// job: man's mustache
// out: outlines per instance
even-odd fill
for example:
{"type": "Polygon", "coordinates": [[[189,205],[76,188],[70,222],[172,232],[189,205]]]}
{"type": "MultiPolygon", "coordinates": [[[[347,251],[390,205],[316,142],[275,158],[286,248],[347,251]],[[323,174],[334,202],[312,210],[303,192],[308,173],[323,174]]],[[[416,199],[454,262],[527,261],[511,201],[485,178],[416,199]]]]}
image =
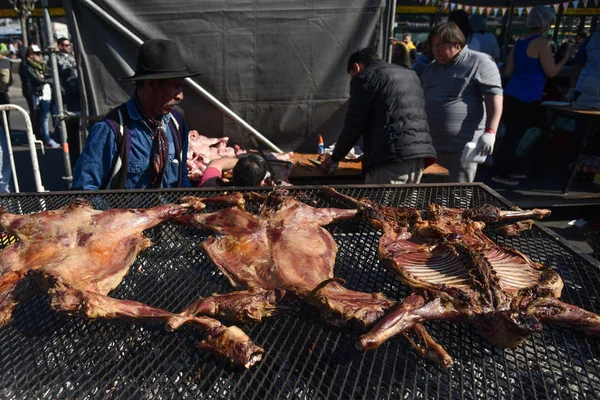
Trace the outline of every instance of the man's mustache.
{"type": "Polygon", "coordinates": [[[181,102],[179,101],[171,101],[173,102],[169,102],[168,105],[169,106],[175,106],[179,104],[181,102]]]}

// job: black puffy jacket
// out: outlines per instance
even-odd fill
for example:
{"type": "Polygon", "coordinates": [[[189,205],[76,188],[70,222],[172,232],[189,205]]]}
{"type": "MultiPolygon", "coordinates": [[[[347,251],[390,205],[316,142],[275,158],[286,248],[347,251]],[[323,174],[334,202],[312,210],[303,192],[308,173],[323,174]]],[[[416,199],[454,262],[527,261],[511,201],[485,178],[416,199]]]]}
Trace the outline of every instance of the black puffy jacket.
{"type": "Polygon", "coordinates": [[[424,94],[418,77],[412,70],[379,60],[373,62],[352,78],[350,100],[343,129],[338,139],[331,159],[335,162],[342,160],[362,136],[364,142],[363,173],[374,167],[413,159],[437,157],[429,133],[424,104],[424,94]]]}
{"type": "Polygon", "coordinates": [[[34,95],[37,96],[42,96],[42,89],[45,84],[52,84],[52,79],[48,77],[41,77],[35,69],[24,59],[21,63],[19,71],[20,77],[22,81],[22,91],[24,96],[27,97],[34,95]]]}

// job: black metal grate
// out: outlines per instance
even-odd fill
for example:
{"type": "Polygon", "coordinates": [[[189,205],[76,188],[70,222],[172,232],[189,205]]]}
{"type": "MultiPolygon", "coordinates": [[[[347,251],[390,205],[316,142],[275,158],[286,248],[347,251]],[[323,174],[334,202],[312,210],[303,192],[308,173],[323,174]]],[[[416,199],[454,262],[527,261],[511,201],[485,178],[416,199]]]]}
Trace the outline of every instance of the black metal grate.
{"type": "MultiPolygon", "coordinates": [[[[40,295],[17,306],[10,324],[0,329],[0,399],[38,398],[215,399],[355,399],[426,398],[495,399],[600,398],[600,340],[565,328],[546,326],[543,333],[533,335],[517,349],[499,350],[484,342],[469,326],[442,322],[427,324],[429,332],[454,357],[455,363],[451,369],[443,369],[420,358],[402,337],[393,338],[377,350],[363,353],[353,347],[359,334],[349,329],[331,327],[321,322],[315,309],[296,303],[290,311],[271,318],[259,325],[243,325],[242,329],[266,351],[261,362],[248,370],[233,368],[228,363],[194,348],[202,336],[190,328],[168,333],[160,324],[144,325],[73,318],[50,311],[46,295],[40,295]]],[[[195,230],[167,223],[146,232],[155,245],[141,254],[122,283],[111,295],[116,298],[131,299],[177,312],[198,297],[232,290],[227,280],[201,251],[198,244],[207,236],[195,230]]],[[[565,281],[562,300],[600,313],[600,269],[537,227],[517,238],[496,237],[495,226],[489,225],[485,232],[500,244],[519,249],[532,258],[556,269],[565,281]]],[[[328,227],[339,245],[335,275],[345,279],[348,288],[371,292],[380,291],[392,299],[401,300],[411,291],[381,267],[377,259],[378,232],[361,220],[338,222],[328,227]]],[[[367,197],[386,205],[402,205],[425,209],[429,201],[452,207],[467,207],[490,204],[506,207],[506,203],[483,185],[438,186],[411,187],[342,187],[341,192],[356,197],[367,197]]],[[[121,207],[148,207],[167,202],[178,202],[182,195],[213,196],[219,191],[169,191],[92,193],[88,192],[34,195],[13,195],[0,198],[0,203],[12,213],[27,213],[60,207],[76,197],[88,198],[98,209],[121,207]]],[[[291,187],[291,191],[302,200],[320,206],[341,206],[314,187],[291,187]]],[[[1,247],[6,247],[10,238],[2,237],[1,247]]]]}

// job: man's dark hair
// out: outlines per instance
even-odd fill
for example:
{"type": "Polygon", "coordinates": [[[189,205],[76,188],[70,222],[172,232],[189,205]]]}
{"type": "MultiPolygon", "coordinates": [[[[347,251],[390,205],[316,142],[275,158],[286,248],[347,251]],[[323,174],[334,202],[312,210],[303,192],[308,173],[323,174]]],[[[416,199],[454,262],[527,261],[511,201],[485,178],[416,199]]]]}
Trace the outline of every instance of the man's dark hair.
{"type": "Polygon", "coordinates": [[[363,64],[366,68],[372,61],[379,60],[379,57],[376,50],[373,48],[363,48],[351,54],[348,60],[347,68],[347,72],[350,73],[354,64],[357,63],[363,64]]]}
{"type": "Polygon", "coordinates": [[[233,169],[232,183],[236,186],[259,186],[265,177],[268,170],[267,162],[259,155],[255,154],[246,154],[242,156],[236,164],[233,169]]]}
{"type": "Polygon", "coordinates": [[[57,44],[61,46],[63,45],[65,41],[70,41],[70,39],[64,37],[57,39],[57,44]]]}
{"type": "Polygon", "coordinates": [[[407,68],[411,68],[410,52],[407,45],[400,41],[398,41],[393,45],[392,52],[391,63],[407,68]]]}
{"type": "Polygon", "coordinates": [[[431,49],[432,47],[432,41],[435,36],[439,36],[442,42],[443,43],[447,43],[458,44],[462,49],[466,43],[466,39],[464,35],[458,26],[452,22],[448,22],[450,23],[445,23],[435,26],[431,32],[428,36],[428,43],[431,49]]]}
{"type": "Polygon", "coordinates": [[[469,16],[467,12],[461,9],[462,10],[454,10],[449,14],[448,18],[448,22],[454,22],[460,29],[465,37],[467,43],[473,35],[473,30],[469,21],[469,16]]]}

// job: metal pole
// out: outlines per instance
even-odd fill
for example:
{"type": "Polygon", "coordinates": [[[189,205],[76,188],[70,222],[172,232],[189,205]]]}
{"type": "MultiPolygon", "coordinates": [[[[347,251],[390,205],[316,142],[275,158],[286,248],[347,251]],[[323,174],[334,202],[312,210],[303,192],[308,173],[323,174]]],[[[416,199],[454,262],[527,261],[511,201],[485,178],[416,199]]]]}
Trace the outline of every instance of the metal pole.
{"type": "Polygon", "coordinates": [[[504,64],[506,63],[506,58],[508,54],[508,48],[510,41],[510,35],[512,28],[512,23],[514,12],[515,4],[515,0],[511,0],[511,4],[510,6],[508,20],[506,26],[506,30],[505,34],[503,47],[502,51],[502,55],[501,59],[504,64]]]}
{"type": "Polygon", "coordinates": [[[53,82],[53,95],[55,103],[57,107],[57,116],[59,121],[61,133],[61,139],[63,150],[63,158],[66,175],[62,178],[68,182],[69,189],[73,178],[69,153],[68,139],[65,121],[64,111],[62,99],[62,95],[55,50],[53,44],[53,37],[51,21],[48,9],[48,0],[42,0],[41,2],[46,29],[48,47],[47,48],[50,52],[50,58],[53,82]]]}
{"type": "Polygon", "coordinates": [[[36,140],[34,135],[31,121],[28,112],[18,105],[10,104],[0,105],[0,110],[3,114],[3,119],[7,141],[12,172],[16,192],[19,192],[18,178],[13,156],[12,145],[10,138],[10,133],[8,129],[8,123],[6,119],[6,111],[12,110],[20,113],[24,118],[26,126],[26,134],[28,141],[30,154],[32,162],[33,174],[37,192],[44,192],[46,188],[42,185],[40,169],[37,156],[36,143],[41,143],[42,154],[44,151],[44,145],[40,140],[36,140]]]}
{"type": "MultiPolygon", "coordinates": [[[[186,78],[185,80],[195,91],[203,96],[214,105],[255,136],[264,144],[276,152],[283,153],[283,151],[276,146],[250,125],[198,84],[190,78],[186,78]]],[[[87,6],[106,21],[125,35],[131,40],[139,45],[141,45],[144,41],[136,35],[105,11],[90,0],[81,0],[81,2],[87,6]]]]}
{"type": "Polygon", "coordinates": [[[388,51],[387,58],[386,56],[387,61],[391,63],[393,50],[394,30],[396,13],[396,0],[392,0],[391,3],[390,15],[389,20],[389,38],[388,51]]]}

